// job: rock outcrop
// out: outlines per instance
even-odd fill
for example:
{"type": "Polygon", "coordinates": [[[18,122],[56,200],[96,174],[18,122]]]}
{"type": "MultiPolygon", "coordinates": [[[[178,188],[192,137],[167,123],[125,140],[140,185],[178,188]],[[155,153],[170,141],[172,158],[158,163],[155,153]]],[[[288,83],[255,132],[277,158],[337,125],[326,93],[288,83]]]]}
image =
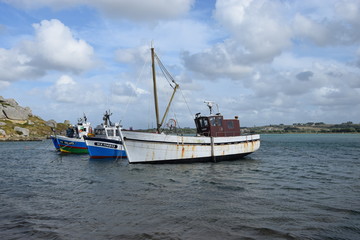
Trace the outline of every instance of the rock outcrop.
{"type": "Polygon", "coordinates": [[[0,95],[0,141],[29,140],[38,140],[43,139],[48,137],[55,132],[58,133],[64,132],[69,125],[58,123],[54,120],[45,121],[39,117],[32,114],[32,110],[28,107],[24,107],[20,106],[14,99],[5,99],[0,95]]]}
{"type": "Polygon", "coordinates": [[[0,119],[20,120],[27,120],[31,115],[32,117],[32,112],[30,108],[28,107],[23,108],[13,99],[4,99],[1,95],[0,98],[0,119]]]}
{"type": "Polygon", "coordinates": [[[46,122],[47,127],[48,126],[54,128],[56,128],[57,124],[58,123],[54,120],[52,119],[46,122]]]}
{"type": "Polygon", "coordinates": [[[5,130],[0,129],[0,135],[1,137],[5,137],[6,135],[6,134],[5,130]]]}
{"type": "Polygon", "coordinates": [[[18,134],[19,135],[23,136],[28,137],[30,132],[29,129],[23,128],[17,126],[15,127],[14,128],[14,129],[18,134]]]}

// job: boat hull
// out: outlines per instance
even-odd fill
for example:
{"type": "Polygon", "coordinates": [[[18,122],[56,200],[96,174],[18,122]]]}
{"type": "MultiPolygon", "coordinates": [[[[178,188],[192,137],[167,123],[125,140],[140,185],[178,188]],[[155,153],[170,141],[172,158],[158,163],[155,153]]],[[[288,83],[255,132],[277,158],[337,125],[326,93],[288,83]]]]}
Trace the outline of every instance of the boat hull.
{"type": "Polygon", "coordinates": [[[140,163],[177,162],[188,162],[211,161],[236,160],[254,152],[260,147],[260,135],[255,135],[228,137],[202,137],[180,136],[160,134],[145,133],[126,131],[122,131],[129,162],[132,163],[140,163]]]}
{"type": "Polygon", "coordinates": [[[60,151],[60,147],[57,139],[57,136],[51,135],[50,137],[54,146],[57,151],[60,151]]]}
{"type": "Polygon", "coordinates": [[[126,158],[126,153],[120,140],[120,138],[118,139],[109,139],[103,138],[85,137],[85,141],[88,148],[88,150],[90,158],[97,159],[118,158],[126,158]]]}
{"type": "Polygon", "coordinates": [[[88,150],[84,139],[82,138],[71,138],[63,136],[56,136],[57,144],[58,142],[60,152],[66,153],[83,154],[87,154],[88,152],[88,150]]]}

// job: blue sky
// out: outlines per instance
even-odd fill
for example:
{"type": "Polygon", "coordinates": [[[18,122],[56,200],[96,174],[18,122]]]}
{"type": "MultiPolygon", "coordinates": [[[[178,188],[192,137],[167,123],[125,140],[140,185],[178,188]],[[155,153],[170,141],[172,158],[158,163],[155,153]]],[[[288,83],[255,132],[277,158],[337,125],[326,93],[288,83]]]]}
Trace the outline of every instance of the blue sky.
{"type": "MultiPolygon", "coordinates": [[[[113,112],[112,121],[121,121],[124,127],[145,128],[155,126],[150,65],[150,46],[153,41],[158,55],[181,87],[168,118],[176,118],[180,127],[194,127],[192,120],[195,113],[209,113],[203,100],[211,100],[218,104],[220,112],[226,117],[240,116],[241,125],[248,126],[285,123],[310,122],[340,123],[350,121],[360,123],[360,0],[326,0],[321,1],[299,0],[200,0],[155,0],[151,1],[135,0],[94,0],[90,1],[80,0],[0,0],[0,96],[16,99],[20,105],[30,107],[34,114],[46,120],[54,119],[58,122],[69,120],[74,123],[85,113],[93,124],[100,123],[104,112],[109,109],[113,112]]],[[[159,99],[162,114],[172,90],[159,74],[159,99]]]]}

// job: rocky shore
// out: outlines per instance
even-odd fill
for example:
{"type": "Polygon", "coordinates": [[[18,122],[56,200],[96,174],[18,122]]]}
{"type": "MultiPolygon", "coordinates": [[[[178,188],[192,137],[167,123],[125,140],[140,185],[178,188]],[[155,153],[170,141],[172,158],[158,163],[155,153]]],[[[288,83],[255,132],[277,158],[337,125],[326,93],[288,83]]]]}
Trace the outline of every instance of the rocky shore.
{"type": "Polygon", "coordinates": [[[64,133],[70,122],[66,120],[64,123],[58,123],[54,120],[50,120],[46,121],[37,116],[32,114],[32,110],[28,107],[23,107],[18,104],[14,99],[5,99],[0,95],[0,141],[21,141],[42,140],[47,138],[56,131],[57,135],[58,134],[64,133]]]}

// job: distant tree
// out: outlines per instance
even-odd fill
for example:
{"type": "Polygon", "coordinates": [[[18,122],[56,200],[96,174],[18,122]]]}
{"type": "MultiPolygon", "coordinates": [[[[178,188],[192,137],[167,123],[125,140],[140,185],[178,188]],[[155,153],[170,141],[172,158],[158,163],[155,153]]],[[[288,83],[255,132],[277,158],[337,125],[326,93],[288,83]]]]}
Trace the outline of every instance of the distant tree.
{"type": "Polygon", "coordinates": [[[296,127],[287,127],[283,129],[287,132],[298,132],[300,129],[296,127]]]}

